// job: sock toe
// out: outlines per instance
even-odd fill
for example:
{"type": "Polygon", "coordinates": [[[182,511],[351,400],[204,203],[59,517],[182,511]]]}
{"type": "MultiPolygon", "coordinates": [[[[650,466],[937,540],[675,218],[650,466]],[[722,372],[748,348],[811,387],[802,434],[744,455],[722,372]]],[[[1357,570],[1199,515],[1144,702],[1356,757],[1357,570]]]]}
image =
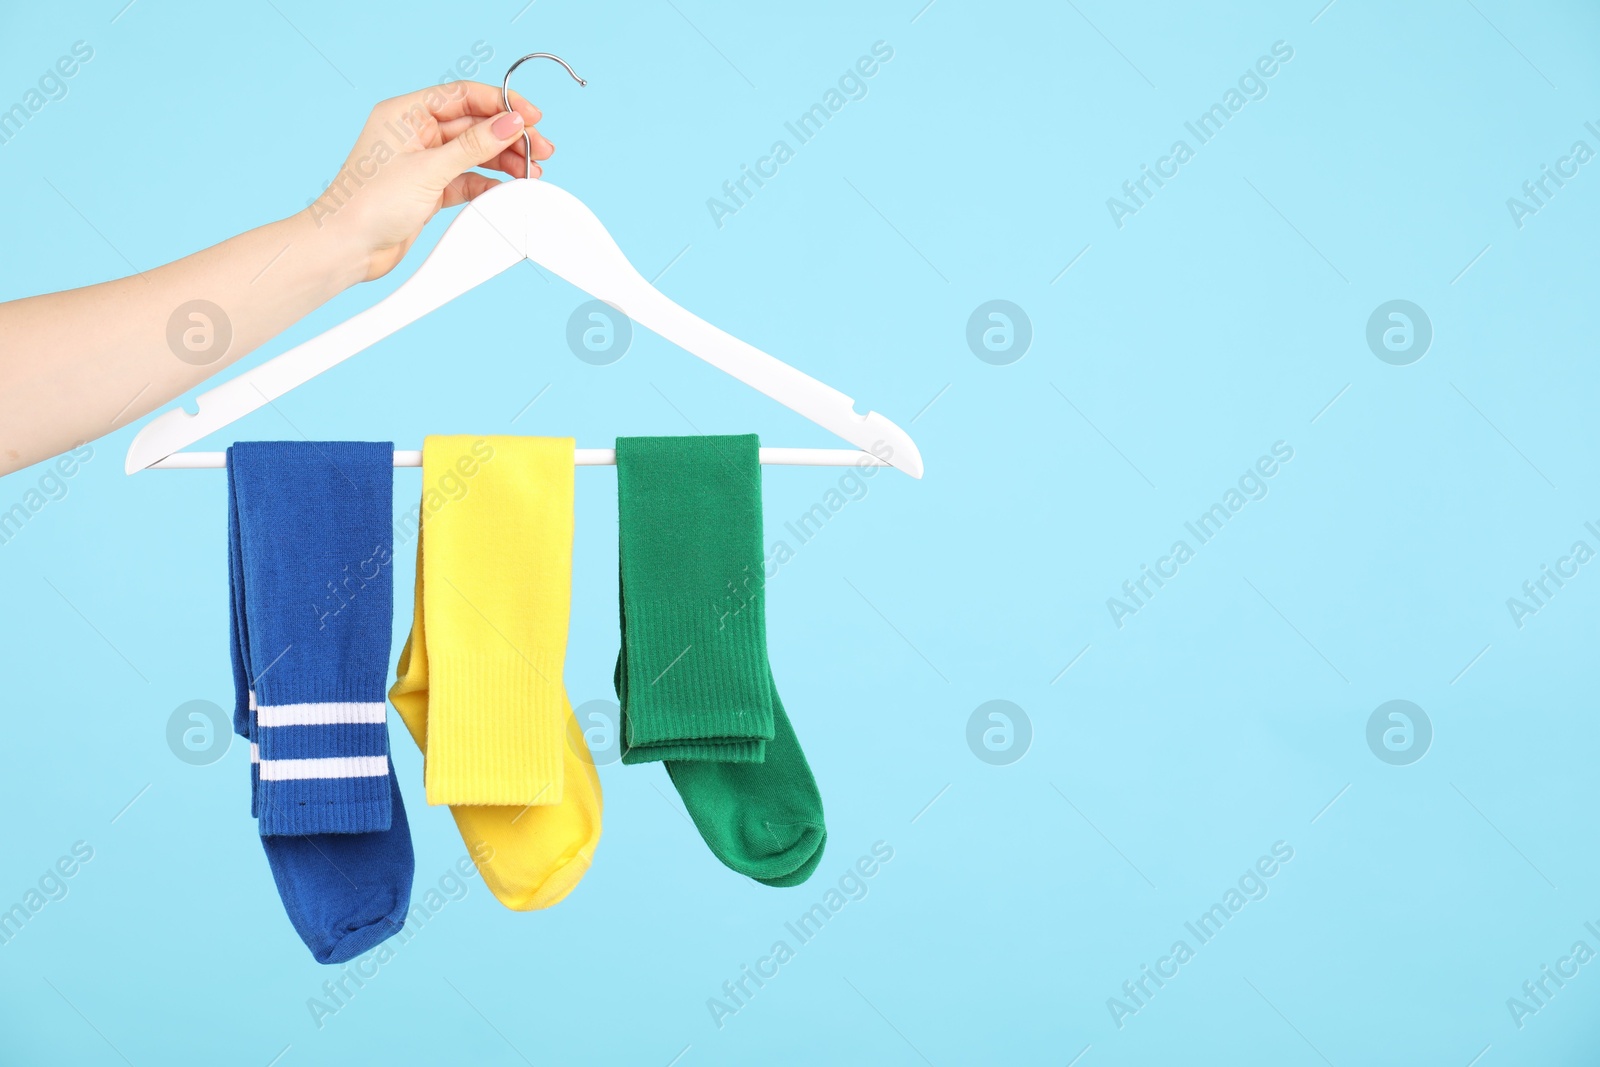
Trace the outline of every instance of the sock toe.
{"type": "Polygon", "coordinates": [[[729,866],[764,884],[800,884],[818,864],[826,835],[825,826],[807,821],[777,822],[752,816],[743,821],[740,862],[728,862],[729,866]],[[799,873],[799,881],[787,881],[799,873]]]}
{"type": "Polygon", "coordinates": [[[756,881],[772,887],[794,887],[807,881],[819,865],[825,851],[826,837],[826,829],[820,826],[815,828],[818,832],[814,847],[802,862],[793,870],[785,874],[769,877],[755,877],[756,881]]]}
{"type": "Polygon", "coordinates": [[[377,897],[370,901],[370,906],[362,909],[337,927],[329,931],[326,946],[314,954],[321,964],[341,964],[360,955],[397,933],[405,920],[405,903],[385,893],[387,900],[377,897]]]}
{"type": "Polygon", "coordinates": [[[489,867],[480,868],[487,886],[504,906],[513,911],[533,911],[548,908],[558,903],[573,891],[589,870],[592,848],[571,857],[544,873],[544,877],[536,885],[526,886],[519,882],[502,878],[489,867]]]}

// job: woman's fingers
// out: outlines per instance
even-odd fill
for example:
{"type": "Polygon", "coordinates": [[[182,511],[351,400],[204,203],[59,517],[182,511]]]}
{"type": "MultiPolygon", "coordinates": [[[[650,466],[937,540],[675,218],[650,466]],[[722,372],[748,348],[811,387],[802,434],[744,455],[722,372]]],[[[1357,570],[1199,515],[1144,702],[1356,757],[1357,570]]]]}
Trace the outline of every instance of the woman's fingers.
{"type": "MultiPolygon", "coordinates": [[[[524,173],[526,165],[525,146],[520,140],[513,143],[494,159],[480,165],[486,169],[502,172],[514,178],[528,177],[524,173]]],[[[553,149],[547,142],[543,142],[543,151],[540,141],[536,139],[534,154],[534,170],[533,177],[538,177],[542,171],[539,161],[549,158],[553,149]]]]}
{"type": "Polygon", "coordinates": [[[442,145],[423,151],[420,155],[436,188],[442,189],[465,171],[497,160],[514,143],[520,142],[524,125],[519,113],[508,112],[472,125],[442,145]]]}
{"type": "MultiPolygon", "coordinates": [[[[397,98],[407,110],[420,106],[442,125],[449,120],[465,117],[488,118],[506,110],[499,87],[471,81],[461,81],[420,90],[397,98]]],[[[527,126],[532,126],[542,119],[542,113],[518,93],[510,92],[511,109],[522,115],[527,126]]]]}
{"type": "MultiPolygon", "coordinates": [[[[449,120],[439,125],[441,136],[441,143],[451,140],[481,120],[469,116],[449,120]]],[[[553,151],[553,147],[537,129],[530,128],[528,132],[532,133],[534,158],[539,160],[548,159],[553,151]]],[[[514,173],[504,166],[489,163],[483,165],[522,177],[520,170],[514,173]]],[[[522,150],[518,147],[515,154],[520,157],[522,150]]]]}
{"type": "Polygon", "coordinates": [[[460,175],[447,184],[443,192],[441,208],[451,208],[471,200],[499,184],[498,180],[474,171],[469,171],[460,175]]]}
{"type": "Polygon", "coordinates": [[[440,135],[440,143],[452,139],[481,120],[478,116],[464,116],[437,123],[440,135]]]}

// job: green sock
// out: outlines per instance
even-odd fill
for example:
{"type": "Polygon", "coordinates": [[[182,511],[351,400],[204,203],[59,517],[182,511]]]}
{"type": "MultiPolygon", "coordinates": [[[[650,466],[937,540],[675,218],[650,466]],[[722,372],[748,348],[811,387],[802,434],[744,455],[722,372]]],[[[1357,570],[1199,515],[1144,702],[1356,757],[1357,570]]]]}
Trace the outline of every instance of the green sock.
{"type": "Polygon", "coordinates": [[[730,868],[770,885],[797,885],[819,864],[826,836],[820,793],[774,687],[766,647],[759,452],[758,438],[745,436],[618,438],[617,451],[623,645],[614,677],[622,710],[622,762],[663,761],[694,823],[715,855],[730,868]]]}

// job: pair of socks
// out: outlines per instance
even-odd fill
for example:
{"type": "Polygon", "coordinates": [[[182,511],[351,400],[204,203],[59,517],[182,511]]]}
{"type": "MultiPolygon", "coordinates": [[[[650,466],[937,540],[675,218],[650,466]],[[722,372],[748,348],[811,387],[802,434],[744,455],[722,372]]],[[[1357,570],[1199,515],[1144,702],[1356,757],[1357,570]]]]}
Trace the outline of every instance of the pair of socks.
{"type": "Polygon", "coordinates": [[[384,689],[392,622],[392,444],[385,443],[258,442],[236,444],[228,450],[231,648],[235,691],[234,730],[251,742],[252,807],[268,862],[289,919],[316,959],[325,965],[346,962],[399,931],[408,910],[415,862],[405,812],[389,757],[384,689]]]}
{"type": "Polygon", "coordinates": [[[790,886],[804,882],[820,863],[827,835],[819,791],[773,683],[766,642],[759,441],[755,435],[621,438],[617,440],[622,646],[614,677],[622,712],[622,762],[661,761],[705,843],[726,866],[767,885],[790,886]]]}
{"type": "Polygon", "coordinates": [[[425,758],[425,783],[429,804],[447,804],[486,884],[502,903],[513,910],[545,909],[563,899],[586,874],[601,832],[602,796],[598,774],[562,683],[570,608],[575,444],[571,438],[432,436],[425,439],[413,627],[401,654],[391,699],[425,758]]]}

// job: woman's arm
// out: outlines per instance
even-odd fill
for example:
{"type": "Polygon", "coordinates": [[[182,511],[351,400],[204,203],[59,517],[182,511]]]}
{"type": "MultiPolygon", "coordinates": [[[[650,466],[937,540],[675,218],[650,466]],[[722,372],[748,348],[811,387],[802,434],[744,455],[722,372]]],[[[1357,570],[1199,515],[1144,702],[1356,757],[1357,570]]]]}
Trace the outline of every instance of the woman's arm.
{"type": "Polygon", "coordinates": [[[0,476],[105,434],[165,404],[247,354],[346,288],[392,270],[436,211],[473,199],[498,181],[470,168],[484,166],[521,178],[525,169],[521,133],[530,130],[536,159],[547,159],[554,149],[533,127],[542,115],[515,93],[512,112],[502,113],[499,88],[463,81],[384,101],[374,109],[339,175],[310,208],[164,266],[114,281],[0,304],[0,476]]]}

